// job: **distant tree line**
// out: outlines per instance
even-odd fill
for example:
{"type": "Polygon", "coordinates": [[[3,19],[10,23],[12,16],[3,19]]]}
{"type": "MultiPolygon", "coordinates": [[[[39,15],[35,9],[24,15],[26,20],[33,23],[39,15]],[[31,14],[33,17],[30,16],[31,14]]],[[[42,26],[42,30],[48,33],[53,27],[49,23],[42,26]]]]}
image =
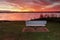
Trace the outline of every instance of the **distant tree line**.
{"type": "Polygon", "coordinates": [[[42,20],[46,20],[52,22],[60,22],[60,17],[56,17],[58,16],[54,17],[53,13],[51,16],[51,17],[47,15],[45,15],[45,18],[41,13],[40,18],[36,19],[32,19],[32,21],[35,20],[39,20],[37,21],[42,20]]]}

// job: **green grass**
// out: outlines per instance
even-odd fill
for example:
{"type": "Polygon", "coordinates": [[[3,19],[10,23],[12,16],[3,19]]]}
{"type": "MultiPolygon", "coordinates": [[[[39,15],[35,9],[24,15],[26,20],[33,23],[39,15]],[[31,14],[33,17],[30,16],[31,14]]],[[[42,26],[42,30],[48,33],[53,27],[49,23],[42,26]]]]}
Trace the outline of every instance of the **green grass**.
{"type": "Polygon", "coordinates": [[[25,27],[25,22],[0,22],[0,40],[4,40],[7,39],[8,37],[12,40],[11,38],[16,38],[13,40],[60,40],[60,23],[52,22],[48,22],[46,27],[49,29],[49,32],[32,32],[34,33],[30,32],[24,32],[26,33],[22,32],[23,27],[25,27]],[[6,39],[4,39],[4,38],[5,38],[6,39]]]}

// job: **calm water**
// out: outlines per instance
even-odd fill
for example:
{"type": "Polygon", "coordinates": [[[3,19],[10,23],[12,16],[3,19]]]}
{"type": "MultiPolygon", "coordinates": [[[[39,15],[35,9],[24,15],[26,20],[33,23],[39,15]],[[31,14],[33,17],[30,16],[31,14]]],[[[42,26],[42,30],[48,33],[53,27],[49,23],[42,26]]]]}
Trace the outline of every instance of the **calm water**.
{"type": "Polygon", "coordinates": [[[27,20],[39,18],[41,14],[45,17],[47,15],[49,15],[51,17],[52,14],[56,17],[60,17],[60,13],[4,13],[0,13],[0,20],[12,20],[10,21],[19,20],[27,20]]]}

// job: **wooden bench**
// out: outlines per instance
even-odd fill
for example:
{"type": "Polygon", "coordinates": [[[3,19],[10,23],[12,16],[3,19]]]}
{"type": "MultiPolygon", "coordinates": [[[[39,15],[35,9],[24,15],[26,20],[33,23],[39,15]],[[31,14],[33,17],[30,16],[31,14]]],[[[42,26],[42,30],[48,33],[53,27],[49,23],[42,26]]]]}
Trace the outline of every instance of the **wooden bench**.
{"type": "Polygon", "coordinates": [[[23,32],[47,32],[49,30],[45,27],[47,23],[47,21],[43,20],[45,21],[26,21],[25,25],[26,23],[26,27],[23,28],[23,32]]]}

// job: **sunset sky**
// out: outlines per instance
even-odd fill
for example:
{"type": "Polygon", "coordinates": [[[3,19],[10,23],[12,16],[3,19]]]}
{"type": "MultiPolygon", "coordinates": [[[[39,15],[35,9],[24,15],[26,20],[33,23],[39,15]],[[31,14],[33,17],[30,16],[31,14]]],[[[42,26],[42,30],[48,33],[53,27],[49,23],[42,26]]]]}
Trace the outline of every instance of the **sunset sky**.
{"type": "Polygon", "coordinates": [[[38,12],[43,11],[60,11],[60,0],[12,0],[14,1],[10,0],[0,0],[0,10],[4,10],[13,11],[40,11],[38,12]]]}
{"type": "MultiPolygon", "coordinates": [[[[35,12],[40,11],[38,12],[45,11],[60,11],[60,0],[0,0],[0,11],[11,11],[24,12],[34,11],[35,12]]],[[[7,14],[9,13],[0,13],[0,20],[26,20],[35,19],[40,17],[40,13],[30,13],[32,14],[28,13],[13,13],[15,14],[11,13],[7,14]]],[[[59,18],[60,16],[60,14],[56,13],[53,15],[56,15],[57,14],[59,18]]],[[[50,14],[49,13],[49,15],[50,15],[50,14]]]]}

